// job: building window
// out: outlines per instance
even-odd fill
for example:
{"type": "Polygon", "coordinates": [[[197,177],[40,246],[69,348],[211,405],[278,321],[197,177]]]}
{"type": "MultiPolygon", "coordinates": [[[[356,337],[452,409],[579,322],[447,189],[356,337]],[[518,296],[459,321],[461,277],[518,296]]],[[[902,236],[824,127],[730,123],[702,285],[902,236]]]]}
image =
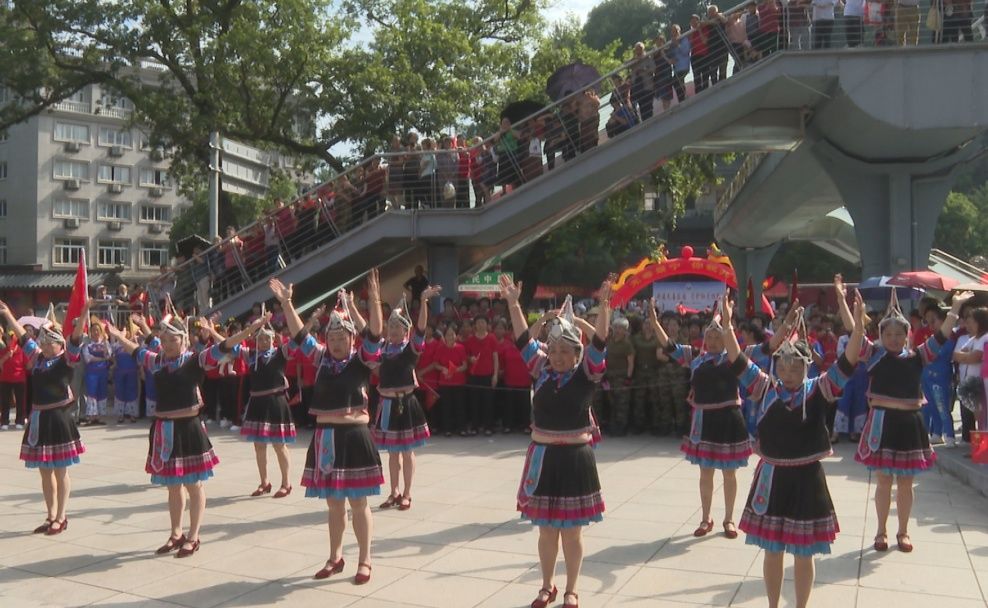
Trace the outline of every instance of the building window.
{"type": "Polygon", "coordinates": [[[3,86],[0,86],[0,104],[6,104],[9,100],[9,93],[7,88],[3,86]]]}
{"type": "Polygon", "coordinates": [[[6,180],[8,173],[8,165],[6,161],[0,161],[0,180],[6,180]]]}
{"type": "Polygon", "coordinates": [[[99,183],[110,183],[131,184],[131,171],[130,167],[114,165],[100,165],[98,179],[99,183]]]}
{"type": "Polygon", "coordinates": [[[88,87],[84,87],[74,93],[66,99],[66,101],[83,102],[89,102],[89,92],[88,87]]]}
{"type": "Polygon", "coordinates": [[[61,142],[76,142],[89,144],[90,140],[90,132],[88,126],[69,123],[56,122],[54,132],[54,140],[61,142]]]}
{"type": "Polygon", "coordinates": [[[109,127],[101,127],[99,133],[99,145],[104,146],[115,146],[132,147],[132,136],[130,131],[125,129],[116,129],[109,127]]]}
{"type": "Polygon", "coordinates": [[[159,268],[162,266],[167,266],[169,262],[168,243],[150,242],[142,242],[140,247],[140,266],[146,268],[159,268]]]}
{"type": "Polygon", "coordinates": [[[7,199],[0,199],[0,218],[7,218],[7,199]]]}
{"type": "Polygon", "coordinates": [[[58,265],[71,265],[78,264],[80,257],[80,252],[84,251],[86,247],[86,243],[84,239],[55,238],[54,242],[53,253],[53,264],[58,265]]]}
{"type": "Polygon", "coordinates": [[[163,223],[170,223],[172,220],[171,208],[166,206],[148,205],[142,205],[140,208],[140,222],[163,223]]]}
{"type": "Polygon", "coordinates": [[[130,241],[126,240],[101,240],[98,241],[97,258],[97,266],[130,266],[130,241]]]}
{"type": "Polygon", "coordinates": [[[54,164],[54,179],[88,179],[88,163],[83,162],[56,160],[54,164]]]}
{"type": "Polygon", "coordinates": [[[53,217],[61,219],[68,218],[89,219],[89,201],[85,200],[71,199],[57,199],[53,201],[53,217]]]}
{"type": "Polygon", "coordinates": [[[7,242],[5,237],[0,237],[0,264],[7,264],[7,242]]]}
{"type": "Polygon", "coordinates": [[[1,130],[3,131],[0,131],[0,143],[4,143],[8,141],[9,137],[9,133],[5,130],[1,130]]]}
{"type": "Polygon", "coordinates": [[[167,187],[169,183],[166,171],[155,169],[141,169],[140,176],[140,185],[147,187],[167,187]]]}
{"type": "Polygon", "coordinates": [[[121,203],[106,201],[99,201],[97,209],[97,219],[111,221],[130,221],[131,217],[131,203],[121,203]]]}

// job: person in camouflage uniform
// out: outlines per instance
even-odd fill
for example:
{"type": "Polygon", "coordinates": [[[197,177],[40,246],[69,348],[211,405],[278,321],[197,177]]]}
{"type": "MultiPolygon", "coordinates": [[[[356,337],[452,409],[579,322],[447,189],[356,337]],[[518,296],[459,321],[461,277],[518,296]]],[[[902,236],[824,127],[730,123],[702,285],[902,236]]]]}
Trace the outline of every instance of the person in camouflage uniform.
{"type": "Polygon", "coordinates": [[[640,324],[640,331],[633,334],[632,339],[635,349],[634,389],[632,397],[632,423],[631,432],[637,434],[648,430],[655,436],[667,434],[670,424],[662,419],[659,396],[659,360],[657,354],[660,347],[652,326],[648,323],[640,324]]]}
{"type": "MultiPolygon", "coordinates": [[[[657,377],[658,381],[660,430],[677,435],[684,435],[688,433],[690,416],[689,407],[687,402],[689,375],[689,369],[676,363],[664,352],[657,352],[659,361],[657,377]]],[[[675,337],[680,335],[680,326],[679,315],[667,310],[661,317],[661,323],[667,335],[675,337]]]]}
{"type": "Polygon", "coordinates": [[[629,322],[625,317],[613,320],[607,346],[605,379],[607,383],[606,393],[610,411],[610,434],[614,436],[627,435],[630,412],[632,378],[635,368],[635,349],[629,334],[629,322]]]}

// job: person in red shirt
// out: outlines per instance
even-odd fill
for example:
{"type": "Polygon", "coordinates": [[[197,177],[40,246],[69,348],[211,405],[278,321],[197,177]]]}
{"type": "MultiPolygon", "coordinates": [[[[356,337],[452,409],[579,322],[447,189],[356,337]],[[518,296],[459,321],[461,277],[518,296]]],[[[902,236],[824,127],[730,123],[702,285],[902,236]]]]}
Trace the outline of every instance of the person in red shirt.
{"type": "Polygon", "coordinates": [[[450,323],[444,331],[442,340],[437,341],[433,358],[433,365],[438,375],[439,406],[442,419],[442,426],[446,437],[450,437],[455,431],[461,436],[467,436],[465,406],[468,358],[465,346],[457,340],[458,330],[455,324],[450,323]]]}
{"type": "Polygon", "coordinates": [[[466,347],[469,366],[468,383],[470,387],[470,399],[473,404],[473,420],[475,429],[482,430],[486,436],[492,435],[496,413],[494,409],[495,405],[495,395],[499,370],[498,344],[494,335],[488,332],[488,320],[482,316],[477,316],[474,320],[474,335],[466,341],[466,347]]]}
{"type": "Polygon", "coordinates": [[[10,423],[9,415],[12,403],[15,408],[15,416],[13,424],[19,429],[23,429],[27,416],[27,360],[13,331],[9,331],[7,337],[6,344],[0,351],[0,409],[0,430],[8,430],[10,423]]]}
{"type": "Polygon", "coordinates": [[[434,366],[436,348],[441,341],[441,336],[431,328],[426,331],[424,346],[416,365],[416,375],[419,381],[418,393],[420,402],[424,405],[430,428],[435,429],[440,429],[442,420],[437,406],[439,373],[434,366]]]}
{"type": "Polygon", "coordinates": [[[503,372],[501,382],[504,389],[504,433],[514,430],[521,432],[531,432],[530,426],[531,418],[531,375],[512,336],[508,331],[507,322],[500,318],[495,324],[495,335],[498,339],[499,349],[498,355],[503,372]]]}

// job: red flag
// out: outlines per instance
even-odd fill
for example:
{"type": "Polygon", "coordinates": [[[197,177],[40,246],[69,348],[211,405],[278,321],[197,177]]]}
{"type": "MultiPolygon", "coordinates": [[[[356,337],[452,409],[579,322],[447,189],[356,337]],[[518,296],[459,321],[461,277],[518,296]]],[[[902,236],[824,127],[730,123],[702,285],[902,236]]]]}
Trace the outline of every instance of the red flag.
{"type": "Polygon", "coordinates": [[[790,305],[792,304],[799,298],[798,293],[798,272],[794,267],[793,271],[792,280],[790,288],[790,305]]]}
{"type": "Polygon", "coordinates": [[[78,266],[63,325],[63,330],[67,336],[72,333],[74,328],[73,321],[80,317],[88,299],[88,279],[85,256],[85,250],[81,248],[80,253],[78,266]]]}
{"type": "Polygon", "coordinates": [[[753,279],[749,275],[747,286],[746,307],[745,312],[746,318],[750,319],[754,318],[756,309],[754,300],[755,294],[753,284],[753,279]]]}

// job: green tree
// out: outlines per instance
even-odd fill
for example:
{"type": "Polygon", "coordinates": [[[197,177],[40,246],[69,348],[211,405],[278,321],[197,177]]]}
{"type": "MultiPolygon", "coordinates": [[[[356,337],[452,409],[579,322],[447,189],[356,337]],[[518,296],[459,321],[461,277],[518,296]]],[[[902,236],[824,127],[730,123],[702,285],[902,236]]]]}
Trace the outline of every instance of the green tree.
{"type": "Polygon", "coordinates": [[[790,282],[794,269],[798,274],[798,282],[803,283],[828,283],[832,281],[835,273],[841,273],[849,283],[861,280],[861,273],[860,266],[847,261],[822,249],[808,241],[787,241],[782,243],[769,265],[768,274],[786,282],[790,282]]]}
{"type": "Polygon", "coordinates": [[[359,150],[379,147],[393,133],[415,128],[432,133],[484,114],[489,101],[500,97],[497,84],[512,76],[541,26],[540,0],[187,0],[119,0],[110,7],[105,0],[15,0],[0,4],[0,84],[13,91],[15,101],[0,109],[0,129],[24,121],[91,84],[134,103],[134,120],[150,129],[152,142],[173,147],[173,173],[190,192],[201,186],[208,157],[208,134],[215,130],[243,142],[321,159],[339,171],[344,164],[329,151],[340,143],[359,150]],[[355,44],[350,37],[364,25],[373,39],[369,45],[355,44]],[[155,65],[158,77],[149,83],[133,67],[155,65]],[[316,123],[327,125],[317,134],[316,123]]]}
{"type": "Polygon", "coordinates": [[[619,52],[632,47],[636,42],[649,42],[659,31],[661,26],[662,8],[651,0],[605,0],[595,6],[588,15],[583,30],[585,43],[592,48],[603,51],[617,41],[619,52]]]}
{"type": "Polygon", "coordinates": [[[965,259],[977,253],[977,241],[983,238],[978,232],[979,216],[979,210],[967,195],[957,192],[951,192],[948,196],[938,221],[934,237],[934,247],[941,249],[952,255],[965,259]]]}

